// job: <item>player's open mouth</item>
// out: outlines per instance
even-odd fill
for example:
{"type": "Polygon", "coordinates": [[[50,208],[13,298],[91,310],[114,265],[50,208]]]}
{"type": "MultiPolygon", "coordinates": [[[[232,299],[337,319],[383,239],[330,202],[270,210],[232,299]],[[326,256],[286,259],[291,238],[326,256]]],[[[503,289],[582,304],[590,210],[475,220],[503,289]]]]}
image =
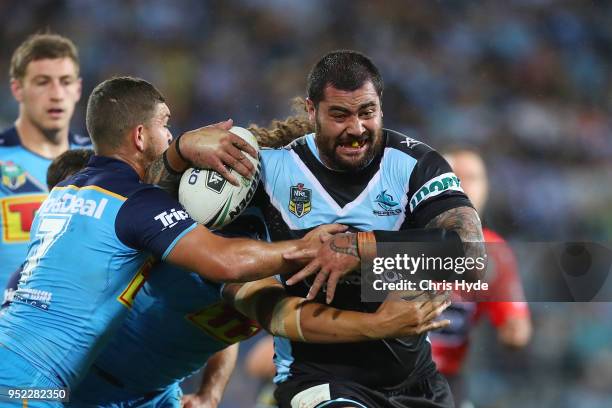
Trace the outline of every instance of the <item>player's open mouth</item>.
{"type": "Polygon", "coordinates": [[[339,145],[345,148],[350,148],[357,149],[362,147],[367,143],[368,139],[365,139],[361,140],[353,140],[346,143],[342,143],[339,145]]]}
{"type": "Polygon", "coordinates": [[[47,112],[50,116],[55,117],[59,117],[63,115],[64,111],[63,109],[59,108],[50,108],[52,109],[48,109],[47,112]]]}
{"type": "Polygon", "coordinates": [[[353,140],[338,144],[337,149],[338,153],[351,155],[360,154],[366,150],[370,138],[365,138],[361,140],[353,140]]]}

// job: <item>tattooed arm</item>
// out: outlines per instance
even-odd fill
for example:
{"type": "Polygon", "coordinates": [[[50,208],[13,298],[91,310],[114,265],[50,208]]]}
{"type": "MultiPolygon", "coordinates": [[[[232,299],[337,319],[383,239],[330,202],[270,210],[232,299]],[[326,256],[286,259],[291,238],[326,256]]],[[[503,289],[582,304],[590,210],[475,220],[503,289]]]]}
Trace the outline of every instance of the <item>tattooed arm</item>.
{"type": "Polygon", "coordinates": [[[181,174],[174,174],[170,173],[164,164],[163,157],[159,156],[149,167],[146,172],[144,180],[146,183],[158,185],[161,188],[170,194],[174,198],[178,198],[178,190],[181,177],[181,174]]]}
{"type": "MultiPolygon", "coordinates": [[[[474,259],[478,258],[482,258],[486,259],[486,251],[480,219],[475,209],[467,206],[461,206],[443,212],[428,222],[425,228],[428,229],[440,228],[449,231],[453,231],[457,233],[462,242],[465,257],[474,259]]],[[[470,279],[478,279],[483,277],[486,268],[481,269],[474,269],[472,276],[465,276],[470,279]]]]}
{"type": "MultiPolygon", "coordinates": [[[[355,234],[337,234],[317,251],[308,250],[285,254],[285,259],[305,259],[310,261],[305,267],[287,281],[289,285],[294,284],[310,275],[318,273],[306,297],[310,300],[314,298],[322,286],[327,282],[327,290],[326,301],[330,303],[334,295],[336,285],[341,277],[360,267],[361,260],[377,256],[377,238],[381,238],[383,243],[386,237],[391,242],[447,242],[459,250],[459,242],[453,240],[449,233],[456,233],[461,241],[463,247],[462,256],[475,259],[481,257],[486,260],[485,249],[479,217],[473,207],[461,206],[444,212],[434,218],[427,224],[425,229],[418,229],[399,231],[388,231],[362,232],[355,234]]],[[[466,278],[472,280],[481,278],[485,270],[474,268],[466,278]]],[[[437,252],[429,256],[441,256],[437,252]]],[[[435,249],[433,245],[429,247],[435,249]]]]}
{"type": "Polygon", "coordinates": [[[327,291],[326,300],[329,304],[333,299],[336,286],[340,278],[350,272],[359,268],[360,264],[360,258],[357,246],[357,234],[353,233],[345,233],[341,234],[337,234],[332,237],[317,250],[309,249],[287,254],[285,254],[285,259],[296,260],[311,260],[308,264],[296,274],[286,281],[289,286],[302,280],[311,274],[318,273],[310,289],[306,299],[313,300],[323,284],[327,283],[327,291]]]}

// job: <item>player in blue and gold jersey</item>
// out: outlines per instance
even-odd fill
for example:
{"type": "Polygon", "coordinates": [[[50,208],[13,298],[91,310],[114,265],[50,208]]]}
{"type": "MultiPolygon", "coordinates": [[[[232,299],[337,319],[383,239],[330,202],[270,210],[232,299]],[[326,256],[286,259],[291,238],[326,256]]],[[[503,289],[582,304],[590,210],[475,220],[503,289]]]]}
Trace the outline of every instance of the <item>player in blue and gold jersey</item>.
{"type": "Polygon", "coordinates": [[[0,133],[0,239],[0,285],[4,287],[9,276],[25,259],[30,236],[30,231],[35,212],[47,196],[46,171],[52,160],[67,149],[89,144],[89,138],[69,132],[69,123],[81,93],[81,83],[77,50],[74,44],[67,38],[52,34],[38,34],[30,37],[17,48],[12,56],[10,72],[12,94],[19,104],[19,115],[14,125],[0,133]]]}
{"type": "MultiPolygon", "coordinates": [[[[213,281],[248,281],[298,268],[294,262],[285,260],[282,255],[291,251],[321,248],[320,235],[325,227],[301,239],[271,244],[242,238],[223,238],[196,224],[175,199],[154,185],[143,183],[144,171],[152,166],[164,166],[175,173],[190,166],[210,167],[210,153],[220,140],[225,140],[225,152],[243,176],[249,177],[253,169],[246,166],[246,158],[240,149],[256,154],[242,139],[228,132],[232,121],[186,133],[170,144],[171,135],[167,128],[170,112],[158,90],[144,80],[122,77],[106,81],[96,87],[88,101],[87,124],[96,152],[85,169],[55,187],[38,211],[32,226],[33,238],[13,301],[0,319],[0,396],[6,396],[6,389],[30,387],[54,389],[75,387],[101,349],[126,316],[136,294],[155,259],[164,260],[200,274],[213,281]],[[177,146],[181,139],[182,153],[177,146]]],[[[221,168],[225,165],[214,156],[221,168]]]]}

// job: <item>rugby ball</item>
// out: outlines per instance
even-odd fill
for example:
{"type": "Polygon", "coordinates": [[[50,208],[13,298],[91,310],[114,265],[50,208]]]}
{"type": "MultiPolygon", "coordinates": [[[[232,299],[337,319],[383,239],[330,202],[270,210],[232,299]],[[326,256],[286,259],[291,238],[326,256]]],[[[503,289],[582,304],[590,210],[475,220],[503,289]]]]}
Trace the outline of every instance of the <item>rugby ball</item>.
{"type": "MultiPolygon", "coordinates": [[[[179,187],[179,201],[194,220],[210,229],[218,229],[228,224],[241,214],[250,202],[258,186],[261,168],[259,160],[245,153],[248,159],[252,162],[256,169],[255,175],[248,180],[230,168],[230,172],[238,178],[240,186],[234,186],[226,180],[217,172],[213,170],[193,168],[186,170],[181,179],[179,187]]],[[[258,144],[254,135],[247,129],[240,127],[232,127],[230,131],[245,140],[259,152],[258,144]]]]}

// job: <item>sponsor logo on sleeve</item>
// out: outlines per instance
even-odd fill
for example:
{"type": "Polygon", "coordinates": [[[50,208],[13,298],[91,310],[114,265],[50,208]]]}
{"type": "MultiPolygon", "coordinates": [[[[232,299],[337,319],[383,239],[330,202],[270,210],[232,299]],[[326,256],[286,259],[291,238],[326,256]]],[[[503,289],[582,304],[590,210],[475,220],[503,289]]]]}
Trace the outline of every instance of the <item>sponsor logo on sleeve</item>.
{"type": "Polygon", "coordinates": [[[163,227],[162,231],[173,227],[178,224],[179,221],[189,218],[189,216],[186,211],[181,210],[177,210],[173,208],[169,211],[164,211],[153,218],[162,223],[163,227]]]}
{"type": "Polygon", "coordinates": [[[458,191],[463,192],[459,180],[455,174],[450,172],[438,176],[428,181],[411,197],[409,205],[410,211],[413,212],[417,206],[426,200],[439,195],[447,191],[458,191]]]}

